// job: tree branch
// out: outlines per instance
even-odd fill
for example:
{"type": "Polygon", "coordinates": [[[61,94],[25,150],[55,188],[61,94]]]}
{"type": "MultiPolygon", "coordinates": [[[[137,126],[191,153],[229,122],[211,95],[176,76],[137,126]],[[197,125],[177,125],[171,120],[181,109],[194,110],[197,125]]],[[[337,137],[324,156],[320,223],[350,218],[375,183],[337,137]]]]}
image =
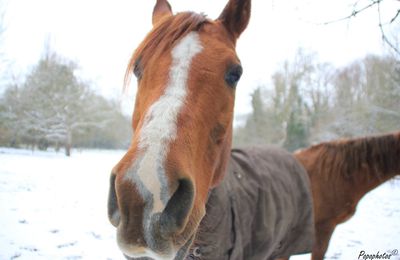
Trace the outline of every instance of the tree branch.
{"type": "Polygon", "coordinates": [[[352,13],[350,15],[334,20],[323,23],[324,25],[328,25],[328,24],[340,22],[345,20],[350,19],[357,16],[360,13],[375,5],[379,4],[379,3],[384,0],[374,0],[368,5],[363,7],[363,8],[356,10],[354,9],[352,13]]]}
{"type": "Polygon", "coordinates": [[[326,22],[323,23],[323,25],[326,25],[339,22],[350,19],[357,16],[357,15],[374,6],[377,6],[379,24],[378,22],[378,25],[381,33],[382,41],[388,45],[396,54],[400,55],[400,51],[388,38],[385,33],[383,26],[388,24],[392,24],[400,15],[400,9],[398,9],[394,17],[387,24],[383,24],[382,21],[380,4],[385,0],[371,0],[371,3],[359,9],[355,9],[357,2],[353,5],[354,8],[351,14],[341,18],[326,22]]]}
{"type": "MultiPolygon", "coordinates": [[[[386,36],[385,32],[384,31],[381,16],[380,3],[378,3],[377,8],[378,6],[378,11],[379,27],[381,32],[382,38],[383,41],[394,51],[399,55],[400,55],[400,52],[398,48],[392,44],[386,36]]],[[[390,23],[391,23],[396,19],[399,14],[399,10],[400,11],[399,9],[395,17],[393,18],[392,19],[390,23]]]]}
{"type": "Polygon", "coordinates": [[[392,23],[396,20],[400,13],[400,9],[398,10],[397,11],[397,12],[395,16],[391,19],[389,23],[391,24],[392,23]]]}

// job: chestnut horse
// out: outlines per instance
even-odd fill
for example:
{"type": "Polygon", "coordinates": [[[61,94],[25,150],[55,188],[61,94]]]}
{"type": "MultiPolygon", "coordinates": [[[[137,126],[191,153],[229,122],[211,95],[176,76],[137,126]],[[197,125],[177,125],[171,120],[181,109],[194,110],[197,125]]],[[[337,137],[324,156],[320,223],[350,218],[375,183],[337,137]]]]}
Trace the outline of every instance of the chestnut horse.
{"type": "Polygon", "coordinates": [[[341,140],[326,142],[298,151],[294,153],[295,157],[299,160],[306,170],[310,179],[314,205],[315,227],[315,243],[312,252],[312,259],[317,260],[322,260],[328,247],[329,241],[334,230],[337,225],[346,221],[354,215],[358,203],[364,195],[384,182],[400,174],[400,132],[392,134],[354,139],[341,140]]]}
{"type": "Polygon", "coordinates": [[[235,50],[236,41],[247,26],[250,16],[251,0],[230,0],[217,20],[211,20],[202,15],[190,12],[184,12],[173,15],[170,4],[165,0],[157,0],[152,17],[153,28],[132,56],[125,78],[128,82],[132,72],[137,77],[138,87],[132,122],[134,133],[129,150],[117,165],[112,169],[108,206],[109,219],[117,229],[117,242],[124,255],[128,257],[150,257],[158,259],[183,259],[192,242],[199,224],[204,215],[209,190],[219,184],[223,177],[231,149],[232,126],[235,92],[235,88],[242,73],[242,68],[235,50]]]}

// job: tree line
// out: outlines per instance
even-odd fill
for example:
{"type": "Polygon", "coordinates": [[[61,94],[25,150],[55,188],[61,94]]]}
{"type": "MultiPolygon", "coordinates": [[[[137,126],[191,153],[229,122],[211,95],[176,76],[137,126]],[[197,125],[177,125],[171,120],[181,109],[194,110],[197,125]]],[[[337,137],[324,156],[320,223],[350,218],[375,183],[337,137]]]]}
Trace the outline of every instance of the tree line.
{"type": "Polygon", "coordinates": [[[23,83],[17,83],[9,84],[0,99],[0,146],[37,148],[45,150],[49,147],[53,147],[57,150],[64,147],[66,155],[70,155],[72,147],[117,148],[128,147],[131,133],[130,126],[130,119],[122,113],[118,102],[109,100],[98,94],[91,88],[90,84],[79,79],[76,75],[77,65],[70,61],[62,58],[55,53],[47,51],[26,77],[23,83]]]}
{"type": "Polygon", "coordinates": [[[343,137],[349,137],[400,130],[400,60],[394,55],[381,56],[369,55],[342,68],[334,68],[331,64],[319,62],[316,55],[300,49],[293,61],[286,61],[272,76],[271,84],[259,87],[252,93],[252,113],[247,116],[244,124],[236,128],[234,134],[234,146],[241,146],[259,144],[272,144],[284,147],[291,151],[323,141],[343,137]]]}

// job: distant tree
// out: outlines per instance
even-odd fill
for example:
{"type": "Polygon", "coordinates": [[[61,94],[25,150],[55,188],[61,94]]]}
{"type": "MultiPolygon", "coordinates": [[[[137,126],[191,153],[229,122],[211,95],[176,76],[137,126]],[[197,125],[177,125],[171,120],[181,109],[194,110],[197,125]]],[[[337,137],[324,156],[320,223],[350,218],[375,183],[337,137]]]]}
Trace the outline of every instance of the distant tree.
{"type": "Polygon", "coordinates": [[[286,130],[286,138],[283,146],[289,151],[294,151],[300,148],[303,148],[309,145],[308,141],[309,135],[308,131],[308,127],[304,121],[299,115],[300,114],[293,111],[290,114],[287,125],[286,130]]]}
{"type": "Polygon", "coordinates": [[[378,56],[370,55],[339,69],[334,69],[331,65],[317,62],[313,55],[300,50],[293,61],[286,63],[272,75],[272,90],[265,87],[260,87],[252,94],[252,105],[253,111],[248,117],[245,124],[235,130],[234,145],[273,144],[282,146],[292,151],[311,144],[342,137],[351,137],[370,134],[394,131],[400,129],[400,60],[394,56],[378,56]]]}
{"type": "Polygon", "coordinates": [[[365,68],[365,74],[366,78],[365,83],[365,91],[368,97],[370,112],[376,114],[376,130],[382,132],[391,129],[400,128],[400,60],[394,58],[389,56],[385,57],[371,56],[366,57],[363,61],[363,65],[365,68]]]}
{"type": "Polygon", "coordinates": [[[289,95],[290,99],[289,114],[286,120],[285,119],[286,131],[285,138],[283,146],[289,151],[293,151],[297,149],[306,147],[309,143],[309,132],[310,116],[307,104],[303,100],[303,98],[299,92],[298,87],[294,81],[290,88],[289,95]]]}
{"type": "Polygon", "coordinates": [[[390,56],[380,57],[371,55],[361,60],[359,60],[339,70],[336,75],[335,84],[335,104],[334,109],[336,117],[331,129],[340,136],[344,136],[351,137],[366,134],[392,131],[400,128],[400,61],[390,56]]]}
{"type": "Polygon", "coordinates": [[[234,145],[252,145],[261,144],[266,142],[267,133],[268,129],[267,125],[267,119],[265,115],[265,112],[261,89],[259,86],[251,95],[252,112],[246,120],[245,126],[235,130],[234,145]]]}
{"type": "Polygon", "coordinates": [[[333,82],[335,70],[331,64],[325,63],[316,63],[314,67],[315,68],[310,81],[307,85],[302,98],[308,100],[309,116],[309,143],[317,143],[332,138],[332,133],[328,131],[328,127],[334,116],[331,110],[334,101],[332,95],[334,88],[333,82]]]}
{"type": "Polygon", "coordinates": [[[87,107],[91,94],[87,86],[77,80],[74,74],[75,66],[72,62],[63,62],[54,54],[50,54],[40,60],[38,64],[27,77],[23,90],[22,101],[22,109],[24,112],[21,119],[24,124],[25,136],[31,136],[37,143],[41,138],[57,144],[62,143],[65,147],[66,155],[70,155],[73,133],[82,131],[83,128],[89,124],[95,123],[87,112],[90,107],[87,107]]]}
{"type": "Polygon", "coordinates": [[[20,97],[20,92],[17,85],[10,85],[5,92],[0,97],[0,145],[5,146],[11,146],[13,147],[17,145],[18,141],[20,128],[18,118],[19,118],[20,112],[18,108],[19,104],[20,97]]]}
{"type": "Polygon", "coordinates": [[[246,145],[267,143],[286,147],[291,150],[306,146],[309,142],[310,129],[313,125],[313,119],[317,117],[315,114],[319,112],[318,117],[323,117],[322,113],[326,111],[327,100],[325,87],[311,87],[310,84],[328,84],[323,81],[323,77],[315,74],[321,71],[327,72],[327,66],[321,66],[315,62],[315,55],[300,49],[297,54],[293,62],[286,61],[281,68],[274,73],[272,77],[272,90],[269,91],[264,88],[260,87],[253,93],[252,98],[253,113],[248,118],[245,125],[241,129],[236,129],[234,144],[246,145]],[[319,91],[323,88],[325,92],[319,91]]]}
{"type": "Polygon", "coordinates": [[[21,86],[15,85],[9,86],[0,101],[0,131],[5,133],[2,143],[8,143],[8,145],[29,144],[33,147],[37,146],[45,150],[48,146],[65,147],[65,152],[68,157],[71,153],[71,148],[76,142],[85,145],[85,138],[94,140],[93,134],[102,135],[97,137],[97,145],[107,145],[106,140],[110,140],[107,146],[113,146],[109,143],[125,137],[123,145],[121,141],[120,146],[125,145],[129,140],[130,131],[123,127],[119,130],[114,127],[120,127],[124,122],[129,127],[129,121],[121,112],[117,105],[94,93],[90,86],[76,77],[75,72],[77,66],[72,62],[64,60],[52,52],[46,52],[43,57],[27,76],[25,81],[21,86]],[[104,140],[102,144],[99,140],[104,140]]]}
{"type": "Polygon", "coordinates": [[[102,96],[97,96],[92,102],[96,103],[99,107],[98,109],[105,112],[102,114],[103,118],[103,127],[89,127],[86,132],[75,137],[75,146],[79,147],[100,148],[116,149],[119,148],[128,148],[129,146],[132,134],[130,117],[127,116],[122,113],[119,103],[116,101],[104,99],[102,96]]]}

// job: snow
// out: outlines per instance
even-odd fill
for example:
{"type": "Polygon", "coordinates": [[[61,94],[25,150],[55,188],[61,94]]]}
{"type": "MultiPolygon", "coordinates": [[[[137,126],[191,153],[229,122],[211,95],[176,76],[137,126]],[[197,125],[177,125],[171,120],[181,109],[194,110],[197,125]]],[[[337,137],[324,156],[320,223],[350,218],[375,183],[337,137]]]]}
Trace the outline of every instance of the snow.
{"type": "Polygon", "coordinates": [[[0,259],[106,259],[123,259],[116,245],[115,230],[108,221],[106,207],[109,179],[109,174],[112,168],[123,155],[123,151],[95,151],[75,152],[70,159],[61,153],[33,152],[0,148],[0,259]]]}
{"type": "MultiPolygon", "coordinates": [[[[24,260],[47,259],[87,259],[99,260],[124,259],[116,244],[115,230],[107,219],[106,201],[107,202],[109,175],[113,166],[121,159],[125,151],[109,151],[97,150],[73,151],[72,156],[68,158],[63,153],[45,152],[0,148],[0,260],[13,259],[24,260]]],[[[396,249],[400,250],[400,181],[392,181],[382,185],[363,198],[354,217],[337,228],[333,236],[326,259],[357,259],[362,249],[368,254],[396,249]]],[[[309,254],[294,257],[290,259],[310,259],[309,254]]],[[[400,259],[398,255],[390,259],[400,259]]]]}

